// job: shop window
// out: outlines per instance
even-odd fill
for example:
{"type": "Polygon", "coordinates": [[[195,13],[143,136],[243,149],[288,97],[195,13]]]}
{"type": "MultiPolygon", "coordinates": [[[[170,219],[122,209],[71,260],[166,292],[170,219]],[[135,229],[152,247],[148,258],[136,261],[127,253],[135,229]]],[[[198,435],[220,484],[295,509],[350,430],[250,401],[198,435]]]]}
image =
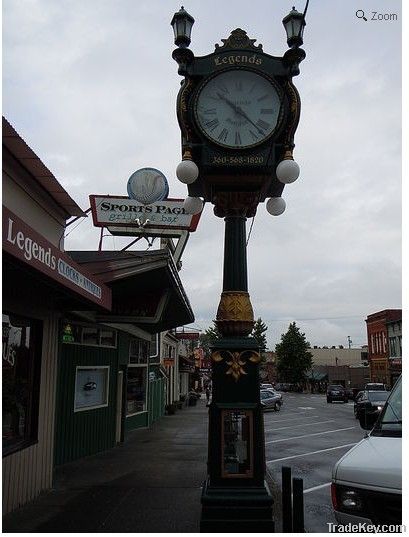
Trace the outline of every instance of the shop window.
{"type": "Polygon", "coordinates": [[[147,382],[147,367],[130,366],[128,369],[127,384],[127,403],[126,412],[127,416],[135,414],[146,410],[147,382]]]}
{"type": "Polygon", "coordinates": [[[37,441],[39,392],[42,338],[42,322],[9,314],[3,314],[2,323],[2,338],[3,342],[2,351],[3,358],[2,363],[2,422],[3,444],[3,456],[21,449],[37,441]]]}
{"type": "Polygon", "coordinates": [[[116,333],[113,329],[102,328],[100,331],[100,344],[101,346],[110,347],[116,347],[116,333]]]}
{"type": "Polygon", "coordinates": [[[68,344],[74,344],[116,348],[117,343],[116,342],[117,334],[115,330],[105,327],[101,327],[89,326],[67,322],[63,326],[62,342],[68,344]]]}
{"type": "Polygon", "coordinates": [[[147,364],[150,346],[150,342],[140,339],[133,339],[130,341],[129,356],[129,363],[134,364],[147,364]]]}
{"type": "Polygon", "coordinates": [[[396,349],[396,338],[394,337],[390,337],[389,340],[390,351],[390,355],[391,357],[395,357],[397,356],[396,349]]]}
{"type": "Polygon", "coordinates": [[[109,369],[109,366],[82,367],[76,367],[75,399],[74,406],[74,411],[81,411],[108,406],[109,369]]]}
{"type": "Polygon", "coordinates": [[[85,345],[98,345],[99,343],[99,331],[97,328],[89,327],[83,327],[82,332],[82,343],[85,345]]]}

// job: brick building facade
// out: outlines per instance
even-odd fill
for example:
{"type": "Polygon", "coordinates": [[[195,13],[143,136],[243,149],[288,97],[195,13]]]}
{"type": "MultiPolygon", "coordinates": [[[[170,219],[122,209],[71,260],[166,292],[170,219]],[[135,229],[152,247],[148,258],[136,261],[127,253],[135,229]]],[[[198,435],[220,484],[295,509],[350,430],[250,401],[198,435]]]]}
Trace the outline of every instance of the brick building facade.
{"type": "Polygon", "coordinates": [[[368,358],[370,369],[371,382],[382,382],[391,387],[401,372],[401,358],[399,363],[392,361],[388,329],[391,323],[401,322],[402,316],[402,309],[387,309],[371,314],[366,318],[368,343],[368,358]]]}

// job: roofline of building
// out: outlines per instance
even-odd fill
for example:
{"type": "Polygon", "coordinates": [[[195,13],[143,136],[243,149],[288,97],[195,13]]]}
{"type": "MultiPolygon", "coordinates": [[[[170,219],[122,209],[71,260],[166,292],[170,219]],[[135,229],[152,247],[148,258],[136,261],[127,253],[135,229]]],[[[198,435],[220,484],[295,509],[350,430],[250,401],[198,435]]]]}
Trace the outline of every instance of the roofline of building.
{"type": "Polygon", "coordinates": [[[43,189],[48,193],[58,206],[62,208],[67,213],[68,217],[73,216],[85,216],[86,214],[72,198],[42,161],[17,132],[4,116],[2,118],[2,144],[10,153],[30,174],[43,189]]]}

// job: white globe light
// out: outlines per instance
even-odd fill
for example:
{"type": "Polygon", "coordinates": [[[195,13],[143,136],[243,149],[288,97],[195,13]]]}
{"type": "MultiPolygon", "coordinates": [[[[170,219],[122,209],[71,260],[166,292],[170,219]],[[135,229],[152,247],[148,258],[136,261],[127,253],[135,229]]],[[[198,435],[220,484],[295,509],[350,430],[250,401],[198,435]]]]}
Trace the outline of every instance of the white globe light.
{"type": "Polygon", "coordinates": [[[277,177],[282,183],[287,184],[294,182],[299,176],[300,170],[299,165],[295,161],[290,159],[287,159],[282,161],[277,165],[276,172],[277,177]]]}
{"type": "Polygon", "coordinates": [[[199,170],[196,164],[191,160],[184,160],[180,162],[176,169],[176,176],[182,183],[186,184],[190,184],[194,182],[197,178],[199,174],[199,170]]]}
{"type": "Polygon", "coordinates": [[[280,197],[275,197],[269,199],[266,204],[266,208],[269,213],[274,216],[278,216],[280,215],[285,211],[286,205],[285,200],[280,197]]]}
{"type": "Polygon", "coordinates": [[[203,202],[201,198],[188,196],[184,201],[183,206],[184,209],[187,214],[191,214],[194,215],[200,213],[203,207],[203,202]]]}

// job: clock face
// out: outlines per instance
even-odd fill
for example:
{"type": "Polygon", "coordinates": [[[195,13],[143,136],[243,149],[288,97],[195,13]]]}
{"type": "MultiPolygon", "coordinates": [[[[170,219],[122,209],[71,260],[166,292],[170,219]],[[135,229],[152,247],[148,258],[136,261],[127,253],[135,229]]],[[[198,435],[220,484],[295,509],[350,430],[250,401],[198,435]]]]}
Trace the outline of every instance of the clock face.
{"type": "Polygon", "coordinates": [[[259,144],[267,139],[277,128],[281,111],[280,99],[277,89],[267,78],[255,72],[247,70],[232,69],[221,73],[213,77],[202,86],[196,99],[195,116],[197,125],[207,138],[221,146],[237,149],[248,148],[259,144]]]}

